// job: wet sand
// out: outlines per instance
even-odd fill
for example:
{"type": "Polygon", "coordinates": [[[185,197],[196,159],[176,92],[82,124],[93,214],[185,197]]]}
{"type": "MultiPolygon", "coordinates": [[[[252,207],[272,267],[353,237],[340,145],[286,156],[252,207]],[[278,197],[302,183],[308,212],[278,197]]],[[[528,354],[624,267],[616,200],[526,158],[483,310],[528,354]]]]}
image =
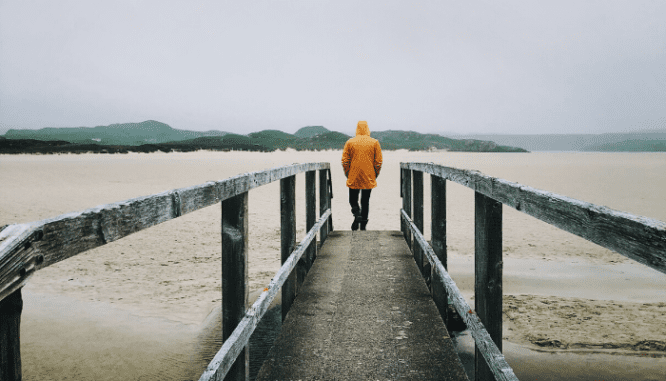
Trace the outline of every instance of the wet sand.
{"type": "MultiPolygon", "coordinates": [[[[29,334],[49,319],[38,312],[61,309],[77,311],[88,302],[90,311],[112,309],[134,323],[114,325],[124,319],[99,313],[94,319],[82,312],[63,314],[58,323],[66,333],[66,325],[105,325],[126,332],[128,343],[141,337],[162,347],[158,332],[168,331],[175,336],[163,342],[179,343],[179,331],[187,344],[173,346],[177,357],[189,352],[203,323],[220,302],[219,204],[182,217],[67,260],[38,272],[23,290],[26,299],[22,333],[25,377],[65,379],[51,372],[48,363],[63,365],[69,357],[91,366],[105,356],[111,365],[124,363],[116,355],[132,359],[141,358],[117,344],[100,357],[90,350],[75,351],[76,344],[61,346],[61,339],[48,340],[48,333],[29,334]],[[132,331],[131,327],[153,326],[160,329],[132,331]],[[60,304],[47,303],[50,294],[60,304]],[[142,319],[156,319],[166,326],[142,319]]],[[[663,355],[666,335],[662,327],[666,313],[666,276],[509,208],[504,207],[505,340],[522,347],[561,352],[614,346],[624,351],[663,355]],[[654,343],[644,347],[633,347],[640,342],[654,343]]],[[[269,153],[217,153],[98,155],[0,155],[0,224],[34,221],[103,204],[295,162],[331,161],[334,184],[333,216],[336,229],[349,229],[350,216],[338,151],[314,153],[283,152],[269,153]]],[[[666,155],[657,153],[542,153],[520,154],[386,152],[378,188],[372,191],[369,229],[399,230],[399,161],[435,162],[454,167],[479,170],[484,173],[616,209],[666,221],[666,201],[661,190],[666,187],[666,155]]],[[[278,183],[250,191],[250,289],[263,289],[279,267],[279,187],[278,183]]],[[[473,291],[473,191],[449,182],[447,199],[448,221],[447,230],[451,275],[469,299],[473,291]]],[[[304,216],[303,174],[297,177],[297,217],[304,216]]],[[[297,220],[298,240],[304,236],[304,217],[297,220]]],[[[429,197],[429,178],[425,177],[426,201],[429,197]]],[[[426,227],[429,223],[429,211],[425,208],[426,227]]]]}

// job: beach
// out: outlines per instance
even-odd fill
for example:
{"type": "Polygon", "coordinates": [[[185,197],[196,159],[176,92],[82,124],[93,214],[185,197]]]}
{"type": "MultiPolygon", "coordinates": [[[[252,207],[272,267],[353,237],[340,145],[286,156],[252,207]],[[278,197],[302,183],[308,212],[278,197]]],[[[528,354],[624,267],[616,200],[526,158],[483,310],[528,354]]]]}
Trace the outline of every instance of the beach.
{"type": "MultiPolygon", "coordinates": [[[[666,353],[666,275],[505,206],[503,212],[504,298],[504,340],[533,349],[555,351],[590,351],[663,357],[666,353]]],[[[162,319],[191,330],[200,325],[220,303],[220,204],[181,217],[60,262],[36,273],[24,288],[24,293],[43,298],[51,294],[85,303],[99,304],[144,319],[162,319]]],[[[244,152],[215,152],[131,154],[1,155],[0,167],[0,225],[39,220],[100,205],[292,163],[330,162],[333,182],[332,219],[336,230],[350,230],[351,217],[340,159],[341,151],[299,152],[289,150],[270,153],[244,152]]],[[[385,151],[383,168],[371,197],[368,230],[399,230],[400,181],[399,162],[432,162],[452,167],[478,170],[485,174],[622,211],[666,221],[666,156],[662,153],[604,153],[542,152],[522,154],[385,151]]],[[[280,266],[279,181],[249,192],[249,277],[251,293],[264,288],[280,266]]],[[[470,189],[447,182],[447,239],[450,274],[473,307],[474,193],[470,189]]],[[[296,185],[297,241],[305,235],[304,175],[299,174],[296,185]]],[[[425,237],[430,237],[430,177],[425,175],[425,237]]],[[[40,351],[31,342],[29,351],[40,351]]],[[[23,315],[30,322],[29,307],[23,315]]]]}

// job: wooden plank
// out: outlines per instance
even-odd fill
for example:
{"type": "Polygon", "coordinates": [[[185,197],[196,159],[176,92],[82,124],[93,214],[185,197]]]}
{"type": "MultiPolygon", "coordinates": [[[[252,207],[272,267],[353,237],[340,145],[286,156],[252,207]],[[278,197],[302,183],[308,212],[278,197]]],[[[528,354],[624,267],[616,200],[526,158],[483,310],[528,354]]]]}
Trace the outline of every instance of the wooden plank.
{"type": "MultiPolygon", "coordinates": [[[[305,198],[306,220],[306,230],[309,231],[316,222],[316,171],[309,171],[305,173],[305,198]]],[[[316,242],[312,242],[308,248],[305,258],[306,271],[309,271],[316,256],[316,242]]]]}
{"type": "Polygon", "coordinates": [[[0,237],[6,237],[0,241],[0,300],[19,288],[33,272],[40,269],[80,253],[119,239],[136,232],[241,194],[260,186],[303,172],[317,170],[324,171],[331,168],[329,163],[306,163],[291,165],[243,174],[220,181],[216,181],[104,205],[27,224],[11,225],[0,232],[0,237]]]}
{"type": "MultiPolygon", "coordinates": [[[[319,170],[319,196],[320,212],[320,216],[327,210],[330,208],[329,206],[328,187],[327,174],[326,170],[319,170]]],[[[329,231],[328,228],[329,224],[327,220],[325,225],[322,226],[320,233],[320,244],[323,245],[327,237],[329,231]]]]}
{"type": "Polygon", "coordinates": [[[401,218],[405,223],[408,229],[413,233],[416,244],[420,245],[428,259],[437,273],[443,287],[445,287],[456,310],[464,321],[473,337],[476,345],[489,367],[496,380],[501,381],[518,380],[509,364],[488,333],[477,315],[468,304],[455,283],[450,276],[430,246],[409,217],[403,210],[401,213],[401,218]]]}
{"type": "MultiPolygon", "coordinates": [[[[281,180],[280,181],[280,199],[281,221],[281,260],[283,264],[287,261],[294,249],[296,242],[295,188],[295,175],[281,180]]],[[[281,307],[282,313],[282,320],[284,321],[295,298],[297,290],[297,277],[295,272],[289,276],[282,288],[282,303],[281,307]]]]}
{"type": "MultiPolygon", "coordinates": [[[[327,181],[328,186],[327,195],[327,203],[328,209],[331,209],[332,207],[333,190],[332,183],[332,177],[330,168],[326,170],[328,178],[327,181]]],[[[334,230],[333,224],[332,213],[328,221],[328,231],[329,233],[334,230]]]]}
{"type": "MultiPolygon", "coordinates": [[[[240,322],[244,318],[249,296],[248,279],[248,193],[247,192],[222,201],[222,258],[221,262],[222,270],[222,338],[224,342],[229,339],[240,322]]],[[[249,346],[245,347],[231,368],[228,376],[228,380],[249,380],[249,346]]]]}
{"type": "MultiPolygon", "coordinates": [[[[446,180],[436,176],[431,176],[431,243],[434,253],[443,265],[445,269],[448,269],[447,264],[446,224],[446,180]]],[[[448,298],[446,289],[442,286],[442,282],[438,278],[440,274],[431,267],[432,271],[431,278],[431,289],[434,301],[446,325],[448,326],[448,298]]]]}
{"type": "Polygon", "coordinates": [[[658,271],[666,274],[666,222],[619,211],[511,182],[484,175],[478,172],[445,167],[431,163],[401,163],[401,168],[423,171],[463,185],[515,209],[637,261],[658,271]]]}
{"type": "MultiPolygon", "coordinates": [[[[415,224],[419,231],[423,232],[424,222],[423,211],[424,197],[423,172],[417,171],[412,171],[413,187],[413,219],[415,224]]],[[[426,275],[424,265],[423,254],[419,245],[415,245],[413,249],[413,253],[417,266],[423,275],[426,275]]],[[[428,276],[429,274],[430,267],[425,264],[428,269],[428,276]]]]}
{"type": "Polygon", "coordinates": [[[265,290],[246,312],[244,317],[232,334],[223,344],[198,381],[223,380],[236,358],[247,345],[251,336],[259,322],[293,270],[311,242],[316,239],[316,234],[326,222],[332,213],[330,209],[322,214],[320,218],[300,243],[278,271],[265,290]]]}
{"type": "MultiPolygon", "coordinates": [[[[502,204],[476,191],[475,196],[475,311],[499,350],[502,351],[502,236],[502,204]]],[[[491,380],[495,379],[477,347],[475,354],[475,380],[491,380]]]]}
{"type": "MultiPolygon", "coordinates": [[[[403,208],[402,208],[405,212],[411,219],[412,215],[412,185],[411,170],[405,170],[402,174],[403,181],[402,185],[403,191],[403,199],[402,197],[403,204],[403,208]]],[[[404,233],[407,244],[410,249],[412,249],[412,237],[409,229],[405,227],[404,233]]]]}
{"type": "Polygon", "coordinates": [[[20,288],[11,294],[6,299],[0,301],[0,380],[7,381],[21,381],[22,375],[20,349],[20,321],[23,303],[20,288]]]}
{"type": "Polygon", "coordinates": [[[0,280],[4,280],[0,283],[0,301],[19,290],[42,264],[44,260],[43,255],[34,253],[35,243],[42,239],[43,235],[42,231],[37,224],[15,224],[6,226],[0,233],[0,253],[6,253],[0,259],[0,280]]]}

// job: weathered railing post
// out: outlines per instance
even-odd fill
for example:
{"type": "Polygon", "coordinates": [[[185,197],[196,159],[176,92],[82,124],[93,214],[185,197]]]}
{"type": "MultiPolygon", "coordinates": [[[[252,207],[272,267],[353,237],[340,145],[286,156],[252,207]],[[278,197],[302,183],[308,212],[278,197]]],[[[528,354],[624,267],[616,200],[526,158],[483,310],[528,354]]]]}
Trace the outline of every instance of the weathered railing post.
{"type": "MultiPolygon", "coordinates": [[[[327,172],[326,168],[319,171],[319,189],[320,197],[319,195],[320,209],[320,216],[323,215],[329,206],[328,187],[327,172]]],[[[320,230],[320,243],[323,245],[328,235],[329,229],[328,223],[324,224],[320,230]]]]}
{"type": "Polygon", "coordinates": [[[22,379],[22,375],[20,351],[20,321],[23,303],[22,300],[21,289],[19,288],[0,302],[0,380],[14,381],[18,381],[22,379]]]}
{"type": "MultiPolygon", "coordinates": [[[[500,351],[502,351],[502,216],[502,204],[476,191],[475,196],[475,309],[479,318],[500,351]]],[[[476,380],[480,381],[489,380],[494,380],[494,377],[477,347],[475,351],[475,368],[476,380]]]]}
{"type": "MultiPolygon", "coordinates": [[[[423,213],[424,215],[423,204],[424,193],[423,184],[423,172],[415,170],[412,171],[413,183],[413,220],[416,227],[423,233],[424,224],[424,220],[423,213]]],[[[413,250],[413,254],[417,265],[422,274],[425,275],[424,260],[423,250],[421,249],[420,245],[414,245],[413,250]]],[[[430,270],[429,261],[428,263],[427,269],[430,270]]]]}
{"type": "MultiPolygon", "coordinates": [[[[407,169],[401,169],[401,190],[403,207],[402,208],[409,217],[412,218],[412,202],[411,189],[412,185],[411,176],[411,170],[407,169]]],[[[403,226],[403,233],[406,241],[411,251],[412,245],[412,237],[411,232],[407,226],[403,226]]]]}
{"type": "MultiPolygon", "coordinates": [[[[310,230],[315,225],[316,221],[316,171],[309,171],[305,173],[305,198],[306,220],[306,232],[310,230]]],[[[308,272],[311,267],[316,257],[316,240],[313,241],[308,248],[304,256],[307,270],[308,272]]]]}
{"type": "MultiPolygon", "coordinates": [[[[248,193],[246,192],[222,201],[222,313],[222,330],[223,342],[228,339],[244,316],[247,305],[249,291],[247,286],[248,266],[248,193]]],[[[237,358],[227,375],[226,380],[249,380],[249,346],[246,346],[243,351],[237,358]]]]}
{"type": "MultiPolygon", "coordinates": [[[[296,242],[295,187],[295,176],[290,176],[280,180],[281,230],[281,263],[284,264],[295,248],[296,242]]],[[[284,321],[296,295],[296,280],[297,282],[296,272],[292,272],[282,287],[282,303],[281,307],[282,313],[282,320],[284,321]]]]}
{"type": "MultiPolygon", "coordinates": [[[[442,263],[444,267],[448,270],[447,261],[446,231],[446,179],[431,174],[431,245],[438,258],[442,263]]],[[[431,275],[431,282],[433,299],[445,323],[448,328],[448,297],[447,292],[438,274],[434,270],[431,275]]]]}
{"type": "MultiPolygon", "coordinates": [[[[327,181],[328,185],[327,196],[327,204],[328,208],[332,208],[332,200],[333,196],[332,185],[332,177],[331,170],[327,169],[328,180],[327,181]]],[[[332,212],[328,219],[328,231],[329,233],[334,230],[333,223],[332,212]]]]}

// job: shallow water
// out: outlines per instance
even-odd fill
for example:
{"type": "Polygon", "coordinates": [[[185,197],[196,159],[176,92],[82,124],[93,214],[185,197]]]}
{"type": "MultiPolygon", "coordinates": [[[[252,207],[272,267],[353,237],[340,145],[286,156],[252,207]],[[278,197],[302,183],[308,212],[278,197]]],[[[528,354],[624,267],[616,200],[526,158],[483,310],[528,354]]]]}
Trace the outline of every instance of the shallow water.
{"type": "MultiPolygon", "coordinates": [[[[587,354],[540,351],[534,350],[508,342],[503,342],[503,354],[519,380],[560,381],[657,381],[666,379],[666,357],[632,356],[614,354],[592,353],[587,354]]],[[[473,381],[474,373],[474,348],[473,339],[468,331],[463,331],[454,334],[454,343],[468,375],[473,381]]]]}
{"type": "MultiPolygon", "coordinates": [[[[21,324],[23,380],[197,380],[222,345],[220,310],[214,310],[201,325],[187,325],[161,318],[138,316],[102,302],[83,302],[64,296],[33,293],[28,289],[23,290],[24,307],[21,324]]],[[[250,374],[253,380],[281,327],[281,308],[275,302],[266,313],[251,339],[250,374]]]]}

